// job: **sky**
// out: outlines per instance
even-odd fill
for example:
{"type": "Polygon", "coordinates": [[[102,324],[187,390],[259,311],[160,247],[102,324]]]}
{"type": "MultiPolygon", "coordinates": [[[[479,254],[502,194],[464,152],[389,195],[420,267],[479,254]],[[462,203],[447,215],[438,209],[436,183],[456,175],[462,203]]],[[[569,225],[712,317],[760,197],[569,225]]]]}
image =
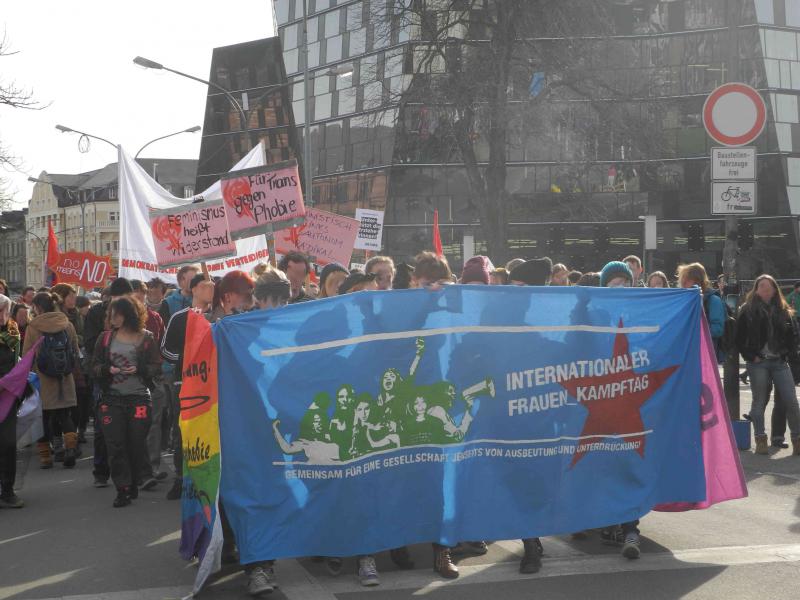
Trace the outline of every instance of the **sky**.
{"type": "MultiPolygon", "coordinates": [[[[79,152],[78,135],[58,132],[56,124],[98,135],[124,147],[132,155],[149,140],[203,123],[207,88],[201,84],[164,71],[148,70],[133,64],[133,57],[140,55],[177,70],[205,79],[209,77],[212,48],[274,36],[271,0],[235,0],[231,2],[204,0],[140,0],[134,3],[102,0],[1,0],[0,25],[5,29],[6,43],[15,55],[0,57],[0,84],[13,83],[32,92],[45,108],[36,112],[0,106],[0,142],[22,161],[21,171],[0,172],[0,177],[7,180],[17,208],[27,207],[34,184],[27,181],[28,176],[38,177],[43,170],[49,173],[78,173],[100,168],[117,160],[115,148],[93,139],[88,153],[79,152]]],[[[183,134],[154,143],[142,153],[143,157],[198,159],[201,138],[201,133],[183,134]]]]}

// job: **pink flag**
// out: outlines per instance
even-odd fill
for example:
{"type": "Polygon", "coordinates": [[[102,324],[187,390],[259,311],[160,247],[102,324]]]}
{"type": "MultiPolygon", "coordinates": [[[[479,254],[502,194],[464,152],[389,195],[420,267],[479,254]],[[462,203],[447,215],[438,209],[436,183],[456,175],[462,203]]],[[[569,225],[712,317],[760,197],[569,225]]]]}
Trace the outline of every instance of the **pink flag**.
{"type": "Polygon", "coordinates": [[[21,397],[24,392],[29,373],[38,348],[44,338],[40,338],[10,372],[0,379],[0,422],[3,422],[6,418],[17,398],[21,397]]]}
{"type": "Polygon", "coordinates": [[[701,370],[702,374],[701,397],[701,436],[706,482],[706,501],[690,503],[673,503],[656,506],[654,510],[670,512],[705,509],[717,503],[746,497],[748,493],[731,424],[711,337],[705,317],[703,317],[701,328],[701,370]]]}

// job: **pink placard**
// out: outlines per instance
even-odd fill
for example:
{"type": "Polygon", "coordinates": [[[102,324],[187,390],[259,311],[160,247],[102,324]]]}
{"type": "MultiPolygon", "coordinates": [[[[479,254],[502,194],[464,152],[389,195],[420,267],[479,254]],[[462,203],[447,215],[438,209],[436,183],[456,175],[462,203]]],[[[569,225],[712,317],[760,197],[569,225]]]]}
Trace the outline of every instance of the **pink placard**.
{"type": "Polygon", "coordinates": [[[231,172],[223,176],[221,181],[223,197],[227,210],[228,222],[233,239],[239,239],[273,231],[298,224],[306,212],[303,201],[297,164],[295,160],[280,163],[231,172]]]}
{"type": "Polygon", "coordinates": [[[180,208],[150,211],[150,225],[159,267],[170,267],[236,255],[236,246],[229,232],[225,207],[221,200],[187,205],[180,208]]]}
{"type": "Polygon", "coordinates": [[[337,262],[343,265],[349,265],[353,249],[360,225],[359,220],[325,211],[310,208],[306,210],[305,221],[301,225],[275,233],[276,251],[281,254],[286,254],[291,251],[299,251],[310,256],[315,263],[322,265],[337,262]]]}

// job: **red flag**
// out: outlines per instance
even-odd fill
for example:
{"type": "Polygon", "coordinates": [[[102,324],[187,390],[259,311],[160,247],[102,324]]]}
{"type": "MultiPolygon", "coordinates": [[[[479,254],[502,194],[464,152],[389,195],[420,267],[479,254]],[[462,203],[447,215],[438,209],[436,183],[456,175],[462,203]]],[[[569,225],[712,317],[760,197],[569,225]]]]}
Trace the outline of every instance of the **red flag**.
{"type": "Polygon", "coordinates": [[[439,222],[438,209],[434,210],[433,233],[433,244],[434,250],[437,256],[441,257],[444,255],[442,245],[439,227],[439,222]]]}
{"type": "Polygon", "coordinates": [[[48,219],[48,233],[47,252],[46,265],[51,272],[51,278],[49,282],[51,286],[58,283],[58,277],[54,269],[58,263],[60,258],[60,253],[58,249],[58,241],[50,219],[48,219]]]}

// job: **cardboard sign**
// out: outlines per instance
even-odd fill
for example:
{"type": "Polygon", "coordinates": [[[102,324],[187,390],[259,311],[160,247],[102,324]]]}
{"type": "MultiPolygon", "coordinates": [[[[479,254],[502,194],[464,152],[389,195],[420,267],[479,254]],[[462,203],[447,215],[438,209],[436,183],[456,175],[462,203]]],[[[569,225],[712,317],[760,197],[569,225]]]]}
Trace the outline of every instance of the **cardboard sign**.
{"type": "Polygon", "coordinates": [[[87,252],[66,252],[59,254],[57,263],[46,265],[56,274],[58,282],[76,284],[86,289],[91,289],[105,286],[107,281],[114,276],[114,272],[110,256],[100,256],[87,252]]]}
{"type": "Polygon", "coordinates": [[[236,246],[228,229],[225,206],[219,201],[207,202],[186,205],[178,208],[150,211],[150,226],[159,267],[167,267],[193,263],[235,255],[236,246]]]}
{"type": "Polygon", "coordinates": [[[337,262],[343,265],[349,264],[360,223],[355,219],[320,210],[310,208],[306,210],[305,221],[301,225],[280,231],[275,234],[277,252],[284,255],[291,251],[299,251],[310,256],[313,261],[323,266],[332,262],[337,262]]]}
{"type": "Polygon", "coordinates": [[[227,217],[231,233],[235,240],[298,225],[306,212],[303,201],[297,164],[295,160],[265,166],[231,172],[224,175],[221,180],[223,198],[227,208],[227,217]]]}
{"type": "Polygon", "coordinates": [[[382,232],[384,216],[384,212],[382,211],[358,208],[355,214],[356,220],[360,221],[360,227],[354,248],[375,251],[380,251],[382,246],[382,232]]]}

